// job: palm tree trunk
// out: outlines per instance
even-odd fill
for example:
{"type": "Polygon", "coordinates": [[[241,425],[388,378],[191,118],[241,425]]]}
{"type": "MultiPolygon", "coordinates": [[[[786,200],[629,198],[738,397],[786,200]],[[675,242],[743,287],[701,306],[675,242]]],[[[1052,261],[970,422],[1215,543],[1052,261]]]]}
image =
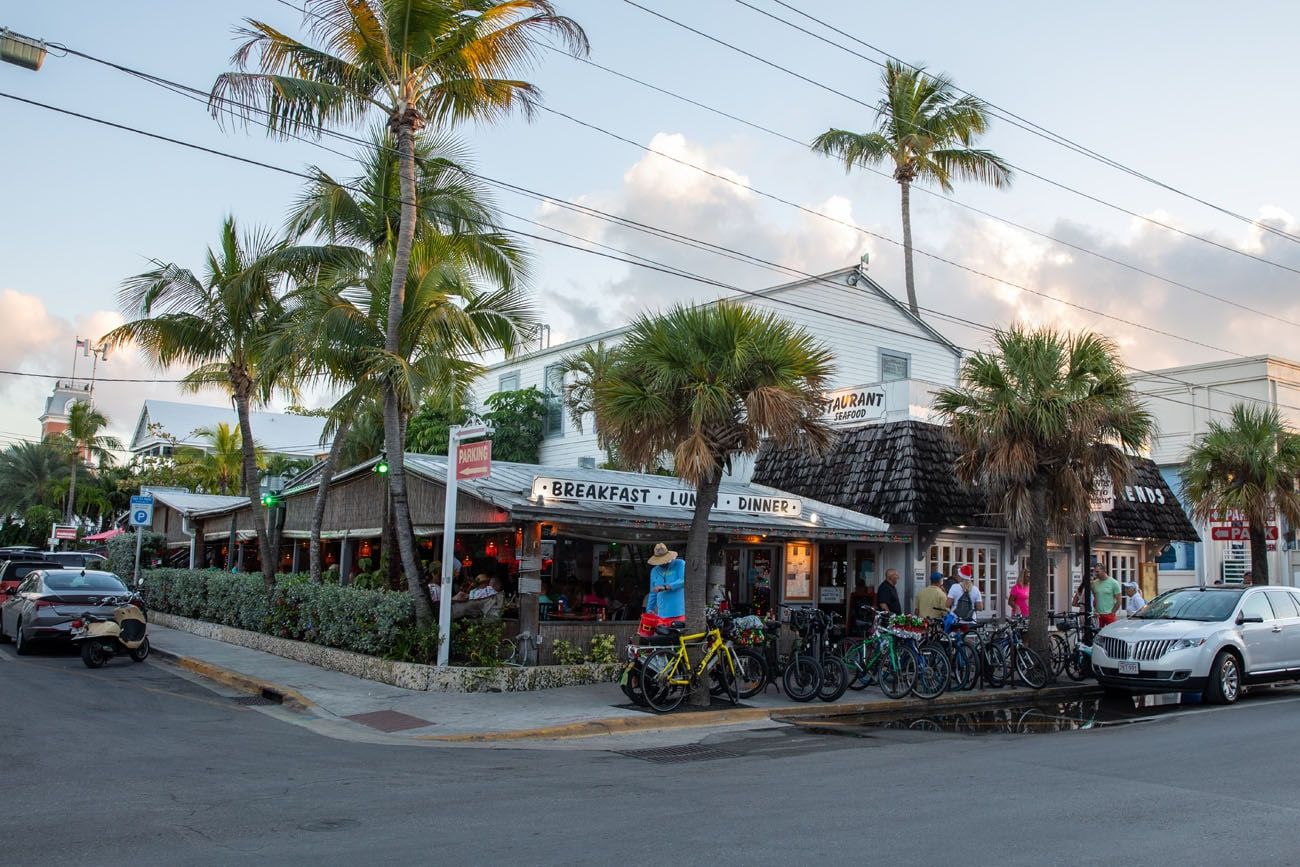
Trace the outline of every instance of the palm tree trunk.
{"type": "Polygon", "coordinates": [[[1256,585],[1269,585],[1270,579],[1269,560],[1266,529],[1262,523],[1251,521],[1248,530],[1250,545],[1250,561],[1252,583],[1256,585]]]}
{"type": "MultiPolygon", "coordinates": [[[[688,631],[699,632],[704,630],[707,587],[709,568],[709,520],[720,485],[720,475],[716,474],[704,480],[697,487],[696,499],[687,544],[684,594],[688,631]]],[[[703,679],[696,687],[689,700],[693,706],[708,706],[710,702],[709,683],[703,679]]]]}
{"type": "Polygon", "coordinates": [[[1034,513],[1029,535],[1029,558],[1030,580],[1029,590],[1030,612],[1028,644],[1046,660],[1050,659],[1050,652],[1048,634],[1049,573],[1047,547],[1047,498],[1045,489],[1035,488],[1031,491],[1034,513]]]}
{"type": "Polygon", "coordinates": [[[339,421],[330,450],[323,462],[318,489],[314,499],[310,536],[309,564],[310,582],[317,584],[323,583],[323,568],[321,552],[321,535],[324,516],[328,498],[329,488],[346,436],[351,425],[351,417],[345,417],[339,421]]]}
{"type": "Polygon", "coordinates": [[[73,458],[71,465],[65,523],[71,524],[74,518],[76,497],[77,475],[77,468],[78,460],[75,452],[73,458]]]}
{"type": "Polygon", "coordinates": [[[920,317],[914,279],[912,235],[910,221],[910,182],[904,180],[899,182],[901,190],[901,205],[905,272],[905,283],[909,308],[913,315],[920,317]]]}
{"type": "Polygon", "coordinates": [[[389,480],[394,518],[397,529],[397,547],[400,554],[408,588],[412,596],[418,625],[425,627],[433,623],[434,615],[430,597],[421,591],[413,536],[403,529],[412,527],[404,471],[399,470],[403,465],[401,415],[395,395],[390,384],[386,384],[384,401],[385,441],[390,469],[389,480]]]}
{"type": "Polygon", "coordinates": [[[262,573],[267,593],[271,592],[275,585],[276,566],[278,558],[271,548],[271,542],[266,523],[266,511],[261,502],[259,478],[257,469],[255,445],[250,422],[250,402],[247,386],[236,388],[235,399],[241,434],[242,468],[243,485],[250,502],[252,520],[258,539],[262,573]]]}

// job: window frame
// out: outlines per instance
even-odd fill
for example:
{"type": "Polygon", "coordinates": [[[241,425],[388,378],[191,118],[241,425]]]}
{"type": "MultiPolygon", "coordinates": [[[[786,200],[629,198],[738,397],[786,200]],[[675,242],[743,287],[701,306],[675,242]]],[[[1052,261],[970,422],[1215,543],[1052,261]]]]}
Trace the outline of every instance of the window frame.
{"type": "Polygon", "coordinates": [[[881,348],[878,352],[878,367],[880,382],[906,381],[911,379],[911,367],[912,355],[901,351],[881,348]],[[905,366],[905,375],[901,377],[886,377],[885,362],[887,358],[893,360],[902,361],[905,366]]]}
{"type": "Polygon", "coordinates": [[[516,391],[521,389],[521,371],[517,369],[506,373],[499,374],[497,392],[516,391]],[[513,388],[507,388],[506,384],[506,380],[513,380],[513,388]]]}
{"type": "Polygon", "coordinates": [[[543,434],[544,439],[562,438],[565,434],[563,398],[564,384],[564,373],[562,363],[557,362],[546,365],[543,370],[542,389],[546,403],[547,415],[544,421],[543,434]],[[558,373],[559,392],[552,391],[553,372],[558,373]]]}

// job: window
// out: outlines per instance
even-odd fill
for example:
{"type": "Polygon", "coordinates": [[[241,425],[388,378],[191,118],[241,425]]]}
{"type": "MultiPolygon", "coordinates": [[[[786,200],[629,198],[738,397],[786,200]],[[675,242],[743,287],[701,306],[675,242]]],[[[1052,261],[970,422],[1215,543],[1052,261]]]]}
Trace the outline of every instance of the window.
{"type": "Polygon", "coordinates": [[[1136,553],[1110,550],[1100,550],[1096,552],[1097,560],[1106,570],[1109,575],[1121,583],[1138,581],[1138,558],[1136,553]]]}
{"type": "Polygon", "coordinates": [[[880,350],[880,363],[881,381],[885,382],[910,379],[910,356],[906,354],[887,350],[880,350]]]}
{"type": "Polygon", "coordinates": [[[126,593],[128,588],[115,576],[108,573],[84,572],[68,570],[64,572],[50,572],[45,575],[45,584],[48,590],[71,590],[104,591],[119,593],[126,593]]]}
{"type": "MultiPolygon", "coordinates": [[[[1047,559],[1049,588],[1048,599],[1048,610],[1054,612],[1059,610],[1057,606],[1058,590],[1058,581],[1062,574],[1058,568],[1058,561],[1063,556],[1060,552],[1049,550],[1047,559]]],[[[1029,564],[1030,560],[1029,554],[1023,554],[1018,558],[1019,576],[1030,574],[1029,564]]],[[[1066,595],[1070,592],[1067,586],[1064,590],[1066,595]]]]}
{"type": "Polygon", "coordinates": [[[939,571],[946,576],[951,575],[953,566],[971,565],[975,580],[983,601],[985,614],[1000,612],[1001,587],[1000,546],[996,544],[955,542],[942,540],[931,546],[929,572],[939,571]]]}
{"type": "Polygon", "coordinates": [[[553,437],[563,435],[563,405],[564,375],[562,366],[558,364],[546,366],[544,374],[544,391],[547,411],[544,427],[544,436],[553,437]]]}
{"type": "Polygon", "coordinates": [[[1279,619],[1283,619],[1300,617],[1300,611],[1297,607],[1292,594],[1286,591],[1270,591],[1267,595],[1279,619]]]}
{"type": "Polygon", "coordinates": [[[1274,619],[1274,613],[1267,599],[1267,594],[1259,592],[1249,595],[1241,606],[1241,615],[1246,618],[1257,617],[1261,618],[1264,623],[1274,619]]]}
{"type": "Polygon", "coordinates": [[[498,388],[498,392],[512,391],[520,390],[520,375],[519,370],[499,375],[498,388]]]}

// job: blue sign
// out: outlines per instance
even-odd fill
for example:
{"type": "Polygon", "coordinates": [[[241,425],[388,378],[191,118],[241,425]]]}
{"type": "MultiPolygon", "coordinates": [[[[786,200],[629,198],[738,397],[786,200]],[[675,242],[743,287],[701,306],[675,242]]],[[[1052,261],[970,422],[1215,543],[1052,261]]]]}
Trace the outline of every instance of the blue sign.
{"type": "Polygon", "coordinates": [[[152,495],[138,495],[131,497],[130,506],[130,522],[132,526],[140,527],[152,525],[153,519],[154,499],[152,495]]]}

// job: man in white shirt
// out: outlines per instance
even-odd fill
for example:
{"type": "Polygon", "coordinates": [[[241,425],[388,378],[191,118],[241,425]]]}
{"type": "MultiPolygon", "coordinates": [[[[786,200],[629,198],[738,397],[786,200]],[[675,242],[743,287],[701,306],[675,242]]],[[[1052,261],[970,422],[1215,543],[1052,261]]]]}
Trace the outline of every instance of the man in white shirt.
{"type": "Polygon", "coordinates": [[[975,619],[975,612],[983,609],[982,596],[973,579],[973,568],[968,564],[961,567],[958,571],[959,582],[953,585],[948,592],[949,610],[961,621],[971,621],[975,619]]]}

